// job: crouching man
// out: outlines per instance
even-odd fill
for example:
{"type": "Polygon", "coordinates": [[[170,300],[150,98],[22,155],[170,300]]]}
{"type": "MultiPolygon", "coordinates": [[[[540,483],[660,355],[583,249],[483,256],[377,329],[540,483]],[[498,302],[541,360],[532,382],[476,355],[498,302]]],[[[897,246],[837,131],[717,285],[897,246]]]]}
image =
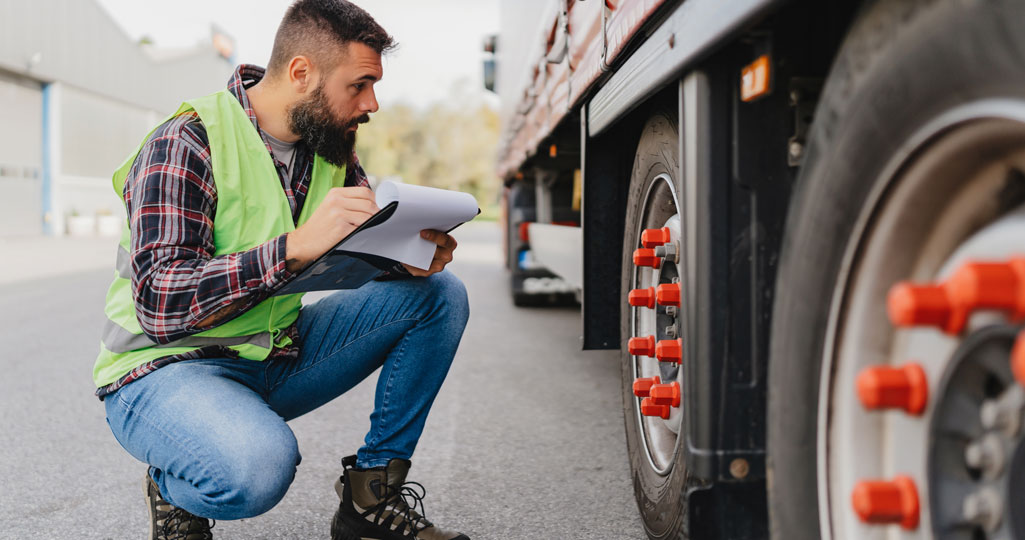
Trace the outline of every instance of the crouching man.
{"type": "Polygon", "coordinates": [[[144,487],[151,517],[151,539],[212,539],[211,521],[252,517],[272,509],[285,495],[301,460],[296,439],[286,422],[328,403],[380,368],[369,432],[357,454],[345,458],[337,487],[341,501],[331,525],[332,539],[468,539],[429,522],[416,509],[424,493],[405,484],[411,458],[433,402],[447,374],[469,314],[463,283],[444,270],[457,244],[448,234],[426,230],[421,235],[438,245],[434,261],[427,270],[397,266],[386,277],[355,290],[339,291],[303,308],[299,295],[271,297],[272,293],[378,210],[353,149],[357,129],[378,107],[373,86],[382,76],[381,54],[392,47],[392,38],[363,10],[344,0],[298,0],[287,12],[277,32],[268,68],[240,65],[224,91],[185,102],[176,113],[157,127],[114,175],[114,187],[125,202],[129,218],[119,249],[115,279],[107,295],[106,324],[93,376],[113,434],[129,453],[148,465],[144,487]]]}

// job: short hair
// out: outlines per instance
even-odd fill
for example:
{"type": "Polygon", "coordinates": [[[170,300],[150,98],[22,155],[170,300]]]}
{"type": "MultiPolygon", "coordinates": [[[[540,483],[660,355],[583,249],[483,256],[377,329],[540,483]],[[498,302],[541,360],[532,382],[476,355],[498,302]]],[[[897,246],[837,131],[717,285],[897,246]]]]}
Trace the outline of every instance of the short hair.
{"type": "Polygon", "coordinates": [[[320,62],[325,69],[332,70],[338,60],[337,47],[353,42],[363,43],[381,55],[395,48],[394,40],[365,10],[346,0],[297,0],[290,6],[277,30],[267,70],[271,73],[283,72],[292,58],[302,55],[308,56],[315,62],[320,62]]]}

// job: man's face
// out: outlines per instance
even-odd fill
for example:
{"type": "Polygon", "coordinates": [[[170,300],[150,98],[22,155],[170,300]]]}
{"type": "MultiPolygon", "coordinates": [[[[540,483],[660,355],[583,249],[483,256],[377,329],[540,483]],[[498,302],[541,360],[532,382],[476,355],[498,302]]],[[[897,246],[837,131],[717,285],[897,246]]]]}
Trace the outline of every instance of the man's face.
{"type": "Polygon", "coordinates": [[[373,86],[383,75],[380,55],[363,43],[348,43],[342,58],[335,69],[325,75],[321,75],[317,84],[307,97],[301,99],[288,110],[290,129],[308,144],[319,155],[336,166],[346,165],[350,160],[355,143],[358,125],[369,121],[369,114],[379,110],[373,86]]]}

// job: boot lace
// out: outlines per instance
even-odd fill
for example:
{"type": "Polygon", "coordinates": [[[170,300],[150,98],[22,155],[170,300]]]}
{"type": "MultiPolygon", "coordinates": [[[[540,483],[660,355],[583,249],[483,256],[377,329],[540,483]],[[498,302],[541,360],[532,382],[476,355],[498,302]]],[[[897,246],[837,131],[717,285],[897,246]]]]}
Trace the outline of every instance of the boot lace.
{"type": "Polygon", "coordinates": [[[216,521],[198,517],[180,508],[174,507],[166,514],[161,529],[164,537],[168,540],[213,540],[211,529],[215,526],[216,521]]]}
{"type": "Polygon", "coordinates": [[[398,486],[385,486],[385,495],[382,508],[392,501],[396,502],[393,507],[404,517],[403,530],[408,529],[414,536],[421,531],[434,525],[425,517],[425,509],[423,501],[426,495],[426,489],[421,483],[410,481],[398,486]]]}

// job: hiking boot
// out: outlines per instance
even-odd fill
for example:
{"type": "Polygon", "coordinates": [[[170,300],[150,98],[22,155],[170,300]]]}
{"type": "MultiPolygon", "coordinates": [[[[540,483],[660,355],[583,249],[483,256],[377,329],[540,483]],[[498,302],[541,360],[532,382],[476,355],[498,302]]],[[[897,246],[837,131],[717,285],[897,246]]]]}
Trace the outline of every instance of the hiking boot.
{"type": "Polygon", "coordinates": [[[213,536],[211,532],[212,525],[207,519],[196,516],[163,500],[157,486],[148,473],[144,480],[144,491],[147,501],[151,525],[149,540],[212,540],[213,536]]]}
{"type": "Polygon", "coordinates": [[[385,467],[366,469],[355,468],[356,456],[349,456],[342,460],[344,468],[343,475],[336,481],[335,488],[341,500],[339,508],[332,521],[331,540],[470,540],[465,534],[441,530],[424,517],[422,500],[426,492],[425,488],[417,482],[405,482],[411,461],[403,459],[391,459],[385,467]]]}

